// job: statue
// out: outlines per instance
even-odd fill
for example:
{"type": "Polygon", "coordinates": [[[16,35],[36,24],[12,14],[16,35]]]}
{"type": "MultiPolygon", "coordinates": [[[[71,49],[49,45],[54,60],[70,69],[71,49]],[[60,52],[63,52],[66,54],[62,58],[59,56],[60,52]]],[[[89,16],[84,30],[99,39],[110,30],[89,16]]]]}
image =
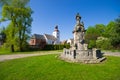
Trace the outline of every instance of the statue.
{"type": "Polygon", "coordinates": [[[76,19],[77,23],[76,24],[73,32],[74,36],[74,42],[75,48],[77,46],[76,50],[77,49],[80,50],[84,50],[84,45],[83,47],[84,41],[84,30],[85,32],[83,22],[81,23],[80,21],[81,17],[78,13],[76,16],[76,19]]]}
{"type": "Polygon", "coordinates": [[[105,59],[105,57],[102,58],[102,52],[101,54],[100,50],[94,49],[88,50],[87,45],[89,44],[85,44],[85,36],[84,38],[85,34],[84,23],[80,21],[81,19],[81,15],[80,17],[79,13],[77,13],[76,18],[76,24],[74,30],[73,29],[74,42],[71,46],[73,47],[69,49],[64,49],[63,52],[64,50],[63,54],[61,54],[60,58],[66,61],[78,62],[89,63],[98,63],[105,59]]]}

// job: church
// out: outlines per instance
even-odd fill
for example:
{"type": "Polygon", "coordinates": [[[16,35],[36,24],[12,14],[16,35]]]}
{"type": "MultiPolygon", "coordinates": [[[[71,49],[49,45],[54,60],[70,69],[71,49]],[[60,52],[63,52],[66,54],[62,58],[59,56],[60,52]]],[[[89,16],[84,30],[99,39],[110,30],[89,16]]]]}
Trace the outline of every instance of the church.
{"type": "Polygon", "coordinates": [[[52,45],[56,44],[60,44],[60,31],[58,30],[58,26],[56,26],[54,30],[52,35],[50,34],[42,34],[44,35],[38,34],[33,34],[30,40],[29,44],[33,46],[38,46],[44,44],[42,43],[49,44],[54,44],[52,45]]]}

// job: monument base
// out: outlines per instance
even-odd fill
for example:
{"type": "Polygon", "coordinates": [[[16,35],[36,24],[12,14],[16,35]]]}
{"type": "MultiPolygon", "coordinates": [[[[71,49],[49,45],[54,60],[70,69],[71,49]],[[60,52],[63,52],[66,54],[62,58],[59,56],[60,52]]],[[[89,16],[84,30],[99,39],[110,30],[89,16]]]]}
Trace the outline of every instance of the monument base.
{"type": "Polygon", "coordinates": [[[61,59],[68,62],[76,62],[80,63],[78,62],[85,63],[99,63],[106,59],[107,58],[103,57],[101,51],[96,49],[90,50],[74,50],[68,49],[64,49],[62,54],[60,56],[61,59]]]}

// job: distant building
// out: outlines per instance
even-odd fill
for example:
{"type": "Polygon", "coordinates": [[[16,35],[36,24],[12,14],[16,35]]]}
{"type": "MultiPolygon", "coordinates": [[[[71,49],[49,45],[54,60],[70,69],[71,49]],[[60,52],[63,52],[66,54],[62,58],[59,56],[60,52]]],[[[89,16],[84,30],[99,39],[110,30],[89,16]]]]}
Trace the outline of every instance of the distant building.
{"type": "Polygon", "coordinates": [[[43,35],[35,34],[33,35],[32,36],[30,40],[30,45],[38,45],[42,42],[46,42],[44,36],[43,35]]]}
{"type": "Polygon", "coordinates": [[[73,45],[72,44],[74,43],[74,39],[69,39],[67,40],[67,44],[73,45]]]}
{"type": "Polygon", "coordinates": [[[44,34],[45,39],[47,44],[56,44],[57,38],[55,38],[55,36],[48,34],[44,34]]]}
{"type": "Polygon", "coordinates": [[[33,34],[30,40],[29,44],[32,45],[43,45],[43,43],[50,44],[60,44],[60,31],[58,30],[58,26],[56,26],[52,35],[48,34],[42,34],[44,35],[37,34],[33,34]]]}
{"type": "Polygon", "coordinates": [[[62,45],[67,44],[67,40],[63,40],[63,42],[62,40],[60,44],[64,44],[62,45]]]}

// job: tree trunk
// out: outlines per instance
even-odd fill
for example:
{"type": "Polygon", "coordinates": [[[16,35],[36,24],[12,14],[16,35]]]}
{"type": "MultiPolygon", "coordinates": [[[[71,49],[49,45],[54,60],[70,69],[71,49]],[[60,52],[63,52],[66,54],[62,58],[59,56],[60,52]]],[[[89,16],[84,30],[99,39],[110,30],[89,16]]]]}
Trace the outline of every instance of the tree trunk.
{"type": "Polygon", "coordinates": [[[23,49],[22,46],[22,42],[20,40],[19,49],[22,53],[23,49]]]}
{"type": "Polygon", "coordinates": [[[14,45],[12,43],[11,48],[11,52],[14,52],[14,45]]]}

